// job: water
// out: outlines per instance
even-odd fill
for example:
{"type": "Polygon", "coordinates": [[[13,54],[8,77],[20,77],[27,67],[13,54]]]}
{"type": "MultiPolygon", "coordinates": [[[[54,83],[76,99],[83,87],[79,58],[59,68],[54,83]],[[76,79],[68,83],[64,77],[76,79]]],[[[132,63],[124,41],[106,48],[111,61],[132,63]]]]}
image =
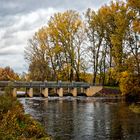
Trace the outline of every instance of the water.
{"type": "Polygon", "coordinates": [[[54,140],[140,140],[140,115],[136,114],[131,111],[126,103],[120,100],[112,99],[97,98],[89,97],[76,97],[78,98],[70,97],[65,97],[61,98],[57,97],[52,97],[48,98],[21,98],[20,101],[24,104],[25,112],[30,114],[36,119],[42,123],[45,128],[47,133],[48,133],[52,136],[54,140]]]}

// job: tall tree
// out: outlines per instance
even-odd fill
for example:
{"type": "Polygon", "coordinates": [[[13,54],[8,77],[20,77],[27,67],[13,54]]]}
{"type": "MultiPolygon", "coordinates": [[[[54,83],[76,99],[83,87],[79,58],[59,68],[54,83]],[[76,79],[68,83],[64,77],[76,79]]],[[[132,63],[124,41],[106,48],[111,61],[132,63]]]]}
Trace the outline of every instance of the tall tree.
{"type": "Polygon", "coordinates": [[[73,79],[74,81],[74,74],[76,74],[76,80],[79,81],[80,79],[80,70],[82,62],[82,55],[81,57],[82,47],[84,39],[84,27],[80,17],[78,13],[74,11],[70,10],[63,13],[60,13],[56,14],[50,19],[48,24],[50,33],[50,39],[54,46],[59,46],[62,48],[63,52],[63,66],[65,63],[65,66],[69,68],[69,75],[68,80],[72,81],[73,79]]]}
{"type": "Polygon", "coordinates": [[[137,72],[140,77],[140,4],[139,0],[128,0],[128,3],[127,4],[129,9],[129,13],[130,13],[132,17],[131,19],[131,23],[129,27],[129,29],[127,35],[127,41],[126,39],[127,43],[125,44],[127,44],[127,48],[130,48],[128,49],[127,49],[127,53],[129,58],[134,60],[135,66],[136,67],[135,72],[137,72]]]}
{"type": "Polygon", "coordinates": [[[35,34],[32,39],[30,39],[28,44],[29,44],[25,51],[25,58],[29,63],[29,72],[30,72],[29,76],[31,80],[41,80],[43,81],[49,78],[47,77],[50,76],[49,61],[48,56],[46,54],[46,45],[44,45],[44,41],[43,38],[46,37],[45,34],[42,33],[43,28],[38,31],[40,32],[35,33],[35,34]]]}
{"type": "Polygon", "coordinates": [[[93,66],[93,84],[97,83],[96,82],[96,79],[99,66],[99,60],[101,47],[103,42],[104,32],[104,27],[101,20],[100,15],[94,11],[93,11],[90,9],[88,9],[86,13],[86,31],[87,35],[90,45],[88,48],[89,52],[90,50],[91,55],[91,59],[90,59],[93,66]]]}
{"type": "Polygon", "coordinates": [[[49,73],[53,73],[54,79],[53,77],[50,79],[55,80],[70,80],[70,81],[74,80],[79,81],[80,79],[80,72],[82,72],[84,67],[84,61],[82,51],[83,53],[83,45],[85,38],[84,29],[84,25],[78,13],[74,11],[70,10],[63,13],[58,13],[51,17],[48,23],[48,26],[41,29],[36,33],[29,43],[29,45],[26,49],[25,54],[26,59],[28,60],[30,64],[29,68],[30,68],[31,73],[35,73],[40,76],[36,79],[40,79],[44,80],[49,78],[46,76],[49,73]],[[44,74],[45,76],[46,77],[42,77],[44,74]]]}

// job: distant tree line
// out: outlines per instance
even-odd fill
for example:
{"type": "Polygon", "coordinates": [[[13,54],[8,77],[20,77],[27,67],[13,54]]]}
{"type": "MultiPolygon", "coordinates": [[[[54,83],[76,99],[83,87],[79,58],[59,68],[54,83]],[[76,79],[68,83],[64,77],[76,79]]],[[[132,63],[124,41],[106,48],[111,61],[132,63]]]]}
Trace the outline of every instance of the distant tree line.
{"type": "Polygon", "coordinates": [[[89,81],[94,84],[98,83],[102,83],[104,85],[116,85],[120,84],[121,91],[125,94],[128,92],[140,92],[139,85],[140,87],[140,4],[139,0],[128,0],[126,3],[122,1],[112,2],[108,5],[105,5],[96,11],[88,8],[82,17],[78,12],[71,10],[61,13],[57,13],[52,16],[49,20],[47,25],[38,30],[30,40],[29,39],[28,45],[25,50],[25,58],[29,64],[29,79],[34,80],[47,80],[82,81],[89,81]],[[92,81],[88,80],[92,78],[92,81]],[[129,91],[125,88],[129,88],[129,91]]]}
{"type": "Polygon", "coordinates": [[[13,69],[12,69],[8,66],[4,68],[0,67],[0,81],[8,81],[12,80],[10,81],[19,80],[20,79],[19,75],[16,73],[15,73],[13,69]]]}

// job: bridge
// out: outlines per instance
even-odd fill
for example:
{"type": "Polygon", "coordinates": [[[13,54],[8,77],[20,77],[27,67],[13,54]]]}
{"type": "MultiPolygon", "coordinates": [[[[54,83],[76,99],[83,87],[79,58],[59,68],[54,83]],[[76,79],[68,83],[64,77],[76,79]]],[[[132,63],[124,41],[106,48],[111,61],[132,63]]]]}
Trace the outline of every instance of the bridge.
{"type": "Polygon", "coordinates": [[[34,89],[40,89],[41,93],[44,97],[48,97],[49,95],[49,89],[55,89],[57,94],[60,96],[58,97],[63,97],[65,91],[67,90],[67,93],[71,93],[74,97],[76,97],[78,93],[78,89],[80,89],[80,92],[85,94],[87,96],[93,96],[93,95],[101,90],[102,90],[102,86],[90,86],[90,84],[83,82],[67,82],[57,81],[59,82],[51,81],[43,81],[45,82],[39,81],[33,81],[29,82],[25,81],[0,81],[0,88],[4,88],[10,86],[12,89],[12,94],[15,98],[17,95],[17,89],[24,88],[26,89],[26,93],[29,97],[33,97],[34,93],[34,89]]]}

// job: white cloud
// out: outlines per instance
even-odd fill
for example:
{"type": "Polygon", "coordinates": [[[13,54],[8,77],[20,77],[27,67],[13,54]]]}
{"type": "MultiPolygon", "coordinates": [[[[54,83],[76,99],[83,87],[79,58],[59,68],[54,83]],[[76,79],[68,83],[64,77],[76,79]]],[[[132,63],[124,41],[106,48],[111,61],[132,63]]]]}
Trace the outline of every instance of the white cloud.
{"type": "MultiPolygon", "coordinates": [[[[25,15],[22,15],[18,14],[14,16],[9,16],[5,17],[6,20],[11,19],[14,24],[3,27],[4,26],[0,26],[0,61],[0,66],[4,66],[9,65],[15,69],[16,71],[21,72],[18,70],[21,70],[21,67],[25,67],[22,65],[20,65],[25,63],[24,56],[24,48],[27,44],[27,40],[32,37],[35,32],[36,31],[43,26],[46,25],[48,20],[50,16],[56,12],[57,11],[52,8],[47,8],[49,9],[38,9],[25,15]],[[17,58],[20,56],[20,62],[19,59],[12,59],[14,58],[12,57],[17,58]],[[5,59],[7,61],[2,61],[5,59]],[[12,64],[11,62],[12,60],[12,64]]],[[[3,25],[3,23],[1,23],[6,21],[0,21],[0,25],[3,25]]]]}
{"type": "Polygon", "coordinates": [[[0,67],[4,67],[9,66],[13,68],[14,68],[15,71],[21,73],[24,71],[26,72],[27,70],[27,65],[24,60],[23,55],[7,55],[4,57],[0,57],[0,63],[1,61],[0,66],[0,67]]]}

